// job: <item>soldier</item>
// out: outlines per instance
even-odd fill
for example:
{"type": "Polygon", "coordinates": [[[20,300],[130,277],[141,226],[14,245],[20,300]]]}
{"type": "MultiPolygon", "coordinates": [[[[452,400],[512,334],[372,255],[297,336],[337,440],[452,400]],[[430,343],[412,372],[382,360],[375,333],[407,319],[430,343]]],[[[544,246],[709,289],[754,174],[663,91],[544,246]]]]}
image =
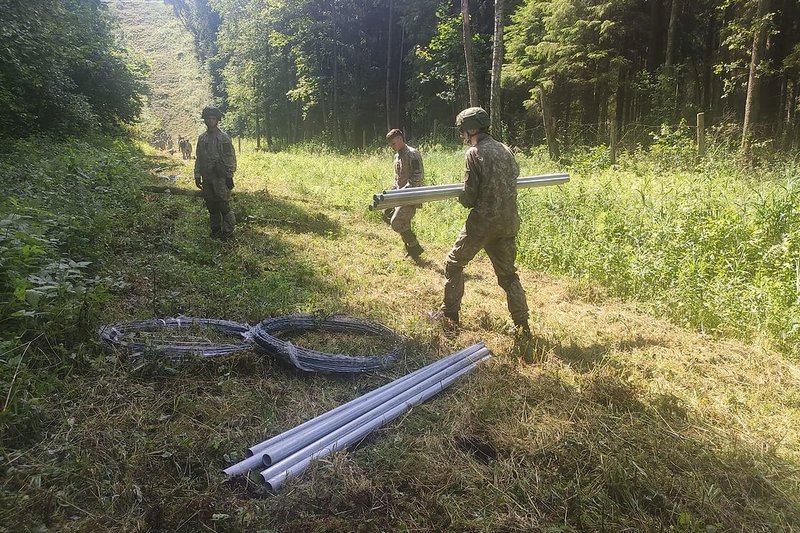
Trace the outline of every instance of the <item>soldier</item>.
{"type": "Polygon", "coordinates": [[[489,117],[486,111],[479,107],[471,107],[460,112],[456,119],[456,125],[462,138],[469,146],[465,156],[465,168],[464,189],[458,199],[461,204],[470,209],[467,219],[445,263],[446,280],[441,314],[457,326],[464,289],[463,269],[481,249],[485,250],[493,266],[499,285],[506,291],[508,307],[518,333],[530,336],[528,320],[529,312],[524,291],[516,271],[516,238],[520,225],[520,219],[518,214],[516,181],[519,174],[519,167],[510,148],[488,135],[489,117]]]}
{"type": "Polygon", "coordinates": [[[210,218],[211,237],[227,240],[232,237],[235,224],[234,214],[230,207],[231,191],[234,187],[233,175],[236,170],[236,157],[231,138],[217,126],[223,117],[221,111],[214,107],[205,107],[202,112],[202,117],[208,130],[198,137],[194,173],[196,185],[201,189],[210,218]]]}
{"type": "MultiPolygon", "coordinates": [[[[416,149],[406,144],[404,134],[400,129],[393,129],[386,134],[387,142],[395,152],[394,163],[395,181],[393,189],[405,189],[423,185],[424,171],[421,155],[416,149]]],[[[391,225],[392,229],[400,235],[403,241],[407,255],[416,261],[424,251],[411,228],[411,222],[419,205],[411,205],[384,210],[384,220],[391,225]]]]}
{"type": "Polygon", "coordinates": [[[184,139],[184,140],[186,152],[186,159],[191,161],[192,157],[192,150],[193,148],[191,143],[188,137],[184,139]]]}

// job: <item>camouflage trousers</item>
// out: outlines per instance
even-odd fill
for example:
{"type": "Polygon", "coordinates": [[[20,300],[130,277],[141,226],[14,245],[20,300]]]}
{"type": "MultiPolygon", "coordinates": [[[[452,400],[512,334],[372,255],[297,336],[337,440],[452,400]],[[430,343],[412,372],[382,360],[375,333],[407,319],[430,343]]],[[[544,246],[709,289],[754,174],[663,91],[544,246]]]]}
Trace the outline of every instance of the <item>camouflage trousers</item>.
{"type": "Polygon", "coordinates": [[[417,238],[411,229],[411,222],[417,210],[417,206],[401,206],[395,208],[389,223],[394,231],[399,233],[407,249],[419,245],[417,238]]]}
{"type": "Polygon", "coordinates": [[[235,217],[230,205],[231,192],[226,185],[223,179],[215,177],[203,178],[202,192],[209,215],[210,219],[210,227],[212,235],[217,236],[229,236],[233,234],[235,223],[235,217]]]}
{"type": "Polygon", "coordinates": [[[485,250],[492,264],[500,286],[506,291],[508,308],[515,325],[527,324],[529,313],[525,292],[518,277],[515,265],[516,253],[516,235],[506,236],[501,229],[491,228],[469,227],[465,224],[445,262],[445,274],[446,278],[442,311],[449,316],[458,316],[464,292],[464,284],[463,269],[481,249],[485,250]]]}

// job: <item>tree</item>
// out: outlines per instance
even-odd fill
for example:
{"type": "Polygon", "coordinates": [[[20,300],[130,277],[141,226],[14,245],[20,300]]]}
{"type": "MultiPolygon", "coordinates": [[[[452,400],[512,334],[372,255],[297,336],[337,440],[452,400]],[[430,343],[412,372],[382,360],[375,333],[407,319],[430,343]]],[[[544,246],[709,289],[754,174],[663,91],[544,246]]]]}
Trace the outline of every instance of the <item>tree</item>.
{"type": "Polygon", "coordinates": [[[469,5],[469,0],[461,0],[462,27],[463,35],[463,45],[468,85],[470,106],[479,106],[479,101],[478,90],[472,47],[472,34],[470,26],[469,5]]]}
{"type": "Polygon", "coordinates": [[[767,14],[769,7],[769,0],[758,0],[758,8],[754,24],[753,40],[746,99],[743,126],[741,149],[745,155],[749,154],[751,143],[751,125],[757,121],[758,113],[758,101],[761,82],[759,72],[759,68],[766,44],[768,24],[767,14]]]}
{"type": "Polygon", "coordinates": [[[4,15],[4,46],[0,47],[0,105],[4,110],[0,119],[0,130],[6,135],[23,136],[35,132],[75,133],[114,126],[119,123],[129,123],[136,119],[143,105],[145,67],[131,60],[114,34],[113,20],[105,4],[97,0],[30,0],[25,2],[0,0],[0,10],[4,15]]]}
{"type": "Polygon", "coordinates": [[[504,0],[495,0],[494,30],[490,100],[490,109],[491,131],[496,135],[500,135],[502,128],[501,112],[500,89],[501,72],[503,57],[503,36],[504,14],[504,0]]]}

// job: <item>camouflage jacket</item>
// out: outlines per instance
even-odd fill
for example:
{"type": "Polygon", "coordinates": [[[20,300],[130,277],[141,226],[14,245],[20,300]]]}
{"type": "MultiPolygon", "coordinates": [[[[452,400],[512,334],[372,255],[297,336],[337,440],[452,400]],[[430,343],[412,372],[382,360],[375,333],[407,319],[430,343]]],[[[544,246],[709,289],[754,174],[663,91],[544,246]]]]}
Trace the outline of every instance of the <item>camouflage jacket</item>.
{"type": "Polygon", "coordinates": [[[194,172],[195,177],[201,176],[207,179],[220,178],[218,179],[232,178],[237,166],[236,156],[230,136],[222,130],[217,128],[213,131],[206,131],[199,136],[196,147],[196,156],[194,172]]]}
{"type": "Polygon", "coordinates": [[[424,176],[424,169],[421,156],[415,148],[407,145],[395,154],[394,160],[395,182],[394,188],[398,189],[410,187],[418,187],[423,184],[424,176]]]}
{"type": "Polygon", "coordinates": [[[495,231],[507,235],[516,235],[519,228],[519,218],[517,206],[517,192],[516,181],[519,174],[519,167],[512,153],[508,147],[487,134],[480,134],[478,142],[467,150],[465,158],[465,167],[464,190],[459,196],[459,202],[472,210],[468,219],[468,224],[490,227],[495,231]]]}

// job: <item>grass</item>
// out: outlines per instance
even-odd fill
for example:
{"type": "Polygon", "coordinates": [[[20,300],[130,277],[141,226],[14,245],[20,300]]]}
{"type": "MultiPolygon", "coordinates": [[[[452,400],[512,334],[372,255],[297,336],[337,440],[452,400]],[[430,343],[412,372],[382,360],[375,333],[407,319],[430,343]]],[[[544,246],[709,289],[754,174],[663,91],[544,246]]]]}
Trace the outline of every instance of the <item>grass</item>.
{"type": "MultiPolygon", "coordinates": [[[[404,257],[401,240],[367,206],[373,193],[391,184],[389,152],[354,155],[302,151],[256,153],[244,142],[233,203],[239,222],[234,243],[210,240],[201,198],[138,191],[138,186],[159,184],[155,167],[179,174],[178,187],[194,188],[189,165],[117,143],[89,146],[16,144],[8,149],[0,177],[8,189],[24,174],[25,190],[1,204],[3,219],[12,213],[69,221],[77,229],[57,233],[58,225],[44,226],[42,236],[57,239],[27,271],[34,273],[51,258],[92,259],[76,279],[95,289],[87,303],[78,291],[13,308],[51,313],[8,318],[0,366],[9,402],[3,409],[0,523],[7,530],[340,531],[791,531],[800,528],[800,371],[795,360],[760,343],[721,339],[643,312],[641,305],[618,300],[589,276],[559,279],[523,267],[520,273],[532,311],[539,363],[527,366],[515,356],[504,298],[484,255],[469,266],[462,329],[451,335],[425,317],[440,302],[443,279],[441,263],[466,213],[451,201],[424,208],[415,220],[426,254],[419,265],[404,257]],[[308,375],[256,352],[179,364],[161,360],[144,365],[102,350],[93,329],[104,323],[181,314],[249,322],[296,312],[352,314],[387,325],[410,339],[408,354],[395,368],[373,375],[344,376],[308,375]],[[244,481],[227,482],[219,470],[242,457],[244,448],[480,339],[495,355],[471,376],[374,434],[355,450],[325,458],[273,496],[244,481]],[[104,189],[73,191],[77,168],[104,189]],[[96,275],[113,281],[89,285],[96,275]]],[[[462,164],[460,150],[426,150],[426,170],[432,182],[456,181],[462,164]]],[[[550,205],[562,194],[554,190],[524,193],[527,204],[550,205]]],[[[526,174],[553,170],[522,155],[526,174]]],[[[542,227],[543,213],[525,227],[542,227]]]]}
{"type": "Polygon", "coordinates": [[[202,68],[193,52],[192,36],[173,15],[171,7],[160,0],[118,0],[112,4],[119,18],[124,40],[131,51],[145,58],[150,68],[148,79],[149,96],[139,127],[141,137],[151,140],[156,131],[162,129],[172,138],[173,148],[177,151],[177,139],[179,135],[189,138],[193,146],[203,126],[200,116],[201,109],[211,102],[211,89],[202,68]]]}

